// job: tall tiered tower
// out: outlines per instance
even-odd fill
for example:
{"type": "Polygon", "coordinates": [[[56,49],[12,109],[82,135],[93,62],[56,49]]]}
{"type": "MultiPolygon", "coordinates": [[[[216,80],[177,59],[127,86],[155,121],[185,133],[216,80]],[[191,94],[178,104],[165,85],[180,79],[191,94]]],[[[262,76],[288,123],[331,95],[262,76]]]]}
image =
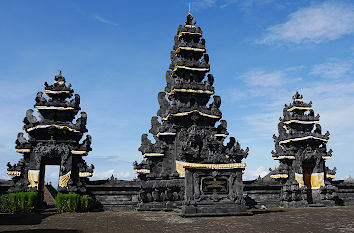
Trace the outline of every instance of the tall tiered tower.
{"type": "Polygon", "coordinates": [[[174,46],[170,54],[171,62],[169,69],[166,73],[166,84],[165,91],[158,94],[158,100],[160,107],[157,113],[158,117],[152,117],[150,132],[155,140],[155,144],[150,141],[147,134],[142,134],[142,143],[139,149],[145,159],[139,164],[135,162],[134,166],[140,180],[153,182],[142,182],[146,184],[150,184],[140,196],[145,203],[154,202],[175,201],[185,199],[185,203],[190,203],[191,195],[200,199],[198,195],[203,196],[202,200],[211,200],[214,194],[214,203],[219,197],[221,201],[228,194],[234,202],[242,200],[242,174],[245,164],[240,161],[248,155],[248,149],[242,150],[239,143],[232,136],[226,146],[223,140],[228,136],[226,120],[221,120],[217,128],[215,125],[223,116],[220,110],[221,97],[214,95],[212,103],[208,104],[210,98],[214,93],[214,78],[212,74],[208,74],[204,82],[205,75],[210,71],[209,57],[206,53],[205,41],[202,37],[202,31],[200,27],[196,27],[194,17],[189,13],[183,26],[179,26],[177,34],[174,38],[174,46]],[[186,181],[185,191],[174,188],[178,185],[179,178],[187,176],[186,169],[203,169],[203,174],[195,174],[194,178],[199,177],[193,185],[186,181]],[[222,176],[222,170],[231,172],[227,175],[222,176]],[[199,192],[197,187],[202,186],[203,192],[199,192]],[[237,190],[232,188],[234,183],[237,183],[237,190]],[[225,177],[233,176],[229,180],[225,177]]]}
{"type": "Polygon", "coordinates": [[[326,145],[329,139],[329,131],[322,135],[322,130],[319,121],[320,116],[314,114],[312,107],[312,102],[308,103],[303,102],[303,96],[296,91],[292,102],[289,106],[285,104],[283,111],[283,118],[279,118],[278,130],[279,136],[273,135],[276,150],[272,152],[273,159],[279,160],[280,164],[279,167],[271,172],[271,177],[277,179],[283,184],[282,195],[282,201],[285,206],[306,206],[310,204],[323,204],[328,205],[332,204],[335,197],[335,188],[331,184],[332,178],[335,178],[335,169],[331,170],[325,166],[325,160],[332,158],[332,150],[327,151],[326,145]]]}
{"type": "Polygon", "coordinates": [[[50,98],[43,97],[43,92],[38,92],[35,99],[36,103],[34,106],[38,112],[39,120],[33,115],[33,109],[27,110],[23,128],[28,136],[27,140],[22,132],[18,133],[16,144],[16,152],[23,154],[23,158],[17,164],[13,165],[8,164],[8,170],[7,174],[13,176],[13,186],[10,191],[42,190],[44,182],[45,165],[60,165],[60,169],[59,186],[58,191],[63,192],[75,192],[82,193],[86,192],[85,185],[88,179],[93,173],[93,164],[89,168],[83,158],[91,150],[91,136],[87,134],[85,140],[81,143],[79,142],[83,136],[87,131],[86,127],[87,115],[85,112],[81,112],[81,116],[76,120],[76,123],[72,123],[77,113],[81,110],[80,106],[80,97],[77,93],[70,101],[74,91],[71,87],[71,84],[67,85],[64,77],[61,72],[55,78],[54,85],[48,85],[46,81],[44,93],[50,98]]]}

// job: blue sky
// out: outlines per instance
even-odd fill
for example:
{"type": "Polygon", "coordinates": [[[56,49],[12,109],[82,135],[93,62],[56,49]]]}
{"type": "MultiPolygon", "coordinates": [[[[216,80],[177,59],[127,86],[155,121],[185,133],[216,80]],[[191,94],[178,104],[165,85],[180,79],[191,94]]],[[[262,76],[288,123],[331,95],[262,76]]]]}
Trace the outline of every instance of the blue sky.
{"type": "MultiPolygon", "coordinates": [[[[95,179],[105,179],[112,174],[121,179],[133,179],[132,162],[142,158],[138,150],[141,134],[149,131],[151,118],[158,110],[157,94],[165,88],[165,73],[170,62],[169,55],[173,45],[173,39],[179,24],[183,23],[188,11],[188,0],[173,1],[169,0],[139,1],[1,1],[0,6],[0,51],[0,178],[6,178],[6,162],[18,162],[21,156],[14,151],[14,143],[17,133],[21,131],[26,110],[33,107],[36,93],[42,90],[44,81],[51,82],[59,69],[81,97],[81,108],[88,113],[88,129],[93,138],[93,150],[87,157],[87,162],[95,164],[95,179]]],[[[244,161],[247,165],[245,179],[249,179],[266,174],[268,168],[278,164],[272,160],[270,151],[275,147],[272,136],[277,130],[277,124],[285,103],[290,103],[292,95],[298,90],[303,94],[306,101],[312,100],[315,113],[320,113],[322,129],[331,131],[331,137],[327,147],[334,149],[333,158],[326,163],[330,168],[337,166],[337,178],[345,178],[350,175],[354,177],[354,106],[354,1],[216,0],[197,0],[191,2],[192,13],[203,30],[211,66],[211,72],[215,77],[216,94],[222,97],[223,119],[227,120],[230,134],[238,139],[243,147],[250,147],[249,157],[244,161]]],[[[59,172],[55,169],[48,169],[47,178],[55,182],[59,172]]]]}

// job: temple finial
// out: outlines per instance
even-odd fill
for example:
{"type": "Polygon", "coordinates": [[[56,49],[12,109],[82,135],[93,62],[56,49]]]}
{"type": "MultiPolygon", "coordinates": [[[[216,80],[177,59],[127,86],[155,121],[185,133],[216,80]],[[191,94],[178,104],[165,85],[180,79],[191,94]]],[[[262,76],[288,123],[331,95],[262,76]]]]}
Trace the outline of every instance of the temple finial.
{"type": "Polygon", "coordinates": [[[189,1],[189,9],[188,13],[190,14],[191,13],[190,6],[190,0],[189,1]]]}

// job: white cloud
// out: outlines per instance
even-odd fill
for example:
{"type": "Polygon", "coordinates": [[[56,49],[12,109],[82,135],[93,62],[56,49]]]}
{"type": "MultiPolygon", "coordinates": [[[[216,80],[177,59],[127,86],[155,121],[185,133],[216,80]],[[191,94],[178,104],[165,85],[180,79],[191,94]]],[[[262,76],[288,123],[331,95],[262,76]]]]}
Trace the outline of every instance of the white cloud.
{"type": "Polygon", "coordinates": [[[199,0],[191,2],[191,12],[196,11],[214,6],[217,0],[199,0]]]}
{"type": "Polygon", "coordinates": [[[267,72],[263,70],[259,70],[255,69],[245,73],[241,75],[241,76],[248,85],[259,86],[267,87],[270,86],[279,86],[283,84],[286,77],[285,73],[281,71],[279,71],[267,72]]]}
{"type": "Polygon", "coordinates": [[[93,15],[94,19],[102,23],[111,25],[116,26],[118,26],[118,24],[114,22],[111,21],[99,16],[95,15],[94,16],[93,15]]]}
{"type": "Polygon", "coordinates": [[[266,176],[269,172],[269,170],[267,170],[262,166],[258,167],[256,170],[252,170],[246,169],[245,171],[244,178],[247,179],[255,179],[259,177],[259,176],[262,177],[266,176]]]}
{"type": "Polygon", "coordinates": [[[113,175],[115,178],[120,179],[124,179],[131,178],[132,176],[131,172],[127,171],[121,171],[115,172],[115,170],[113,169],[108,169],[110,170],[102,171],[96,171],[95,169],[92,179],[107,179],[111,177],[113,175]]]}
{"type": "Polygon", "coordinates": [[[346,62],[340,61],[338,62],[331,62],[320,64],[313,66],[313,67],[309,74],[312,75],[320,76],[320,77],[337,79],[345,76],[349,74],[353,74],[353,62],[346,62]]]}
{"type": "Polygon", "coordinates": [[[109,169],[111,170],[103,171],[97,171],[95,170],[93,174],[93,179],[107,179],[113,175],[114,173],[114,169],[109,169]]]}
{"type": "Polygon", "coordinates": [[[267,113],[259,113],[247,116],[245,119],[248,125],[251,126],[251,130],[257,132],[257,136],[260,137],[271,138],[274,133],[276,132],[278,120],[281,115],[281,109],[278,111],[267,113]]]}
{"type": "Polygon", "coordinates": [[[118,179],[125,179],[131,176],[131,173],[127,171],[123,172],[125,171],[120,171],[116,173],[118,179]]]}
{"type": "Polygon", "coordinates": [[[273,26],[267,29],[267,34],[258,43],[270,44],[276,42],[286,42],[295,43],[310,42],[319,43],[324,41],[333,40],[345,35],[350,34],[354,32],[354,5],[328,1],[318,5],[314,5],[306,8],[302,8],[295,12],[289,15],[287,22],[273,26]]]}

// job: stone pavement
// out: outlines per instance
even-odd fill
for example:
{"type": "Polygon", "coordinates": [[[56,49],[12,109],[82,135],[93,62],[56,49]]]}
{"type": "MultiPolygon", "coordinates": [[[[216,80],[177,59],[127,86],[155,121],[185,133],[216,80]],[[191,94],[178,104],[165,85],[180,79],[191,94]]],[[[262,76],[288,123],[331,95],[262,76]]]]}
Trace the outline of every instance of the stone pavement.
{"type": "Polygon", "coordinates": [[[190,218],[183,218],[172,212],[103,212],[81,213],[69,213],[59,214],[54,212],[36,213],[28,215],[20,215],[0,214],[0,232],[49,232],[53,233],[66,232],[72,233],[85,232],[96,232],[100,233],[111,232],[140,232],[145,233],[152,232],[156,233],[163,232],[229,232],[321,232],[354,232],[354,206],[349,206],[345,207],[324,207],[296,209],[276,209],[261,211],[256,211],[253,216],[241,216],[190,218]]]}

